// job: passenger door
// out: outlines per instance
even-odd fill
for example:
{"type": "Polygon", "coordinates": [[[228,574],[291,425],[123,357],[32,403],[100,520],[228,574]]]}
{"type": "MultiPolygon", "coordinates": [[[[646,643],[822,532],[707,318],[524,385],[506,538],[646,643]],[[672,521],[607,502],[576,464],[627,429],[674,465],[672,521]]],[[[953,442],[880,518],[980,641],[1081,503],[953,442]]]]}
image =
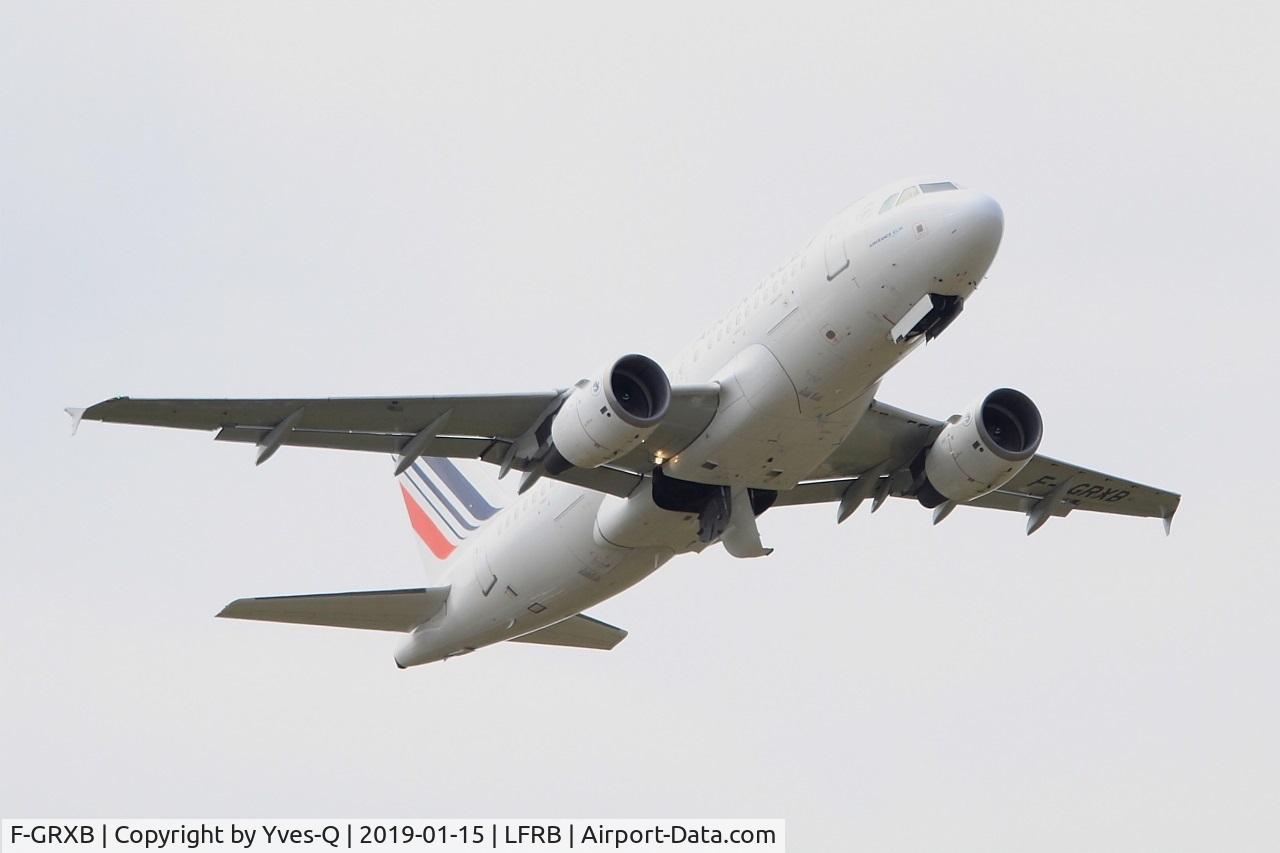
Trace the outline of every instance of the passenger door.
{"type": "Polygon", "coordinates": [[[487,597],[492,593],[497,584],[497,577],[491,569],[483,546],[477,543],[471,555],[475,577],[483,596],[487,597]]]}
{"type": "Polygon", "coordinates": [[[832,281],[849,267],[849,260],[842,235],[838,231],[834,231],[826,237],[825,251],[827,280],[832,281]]]}

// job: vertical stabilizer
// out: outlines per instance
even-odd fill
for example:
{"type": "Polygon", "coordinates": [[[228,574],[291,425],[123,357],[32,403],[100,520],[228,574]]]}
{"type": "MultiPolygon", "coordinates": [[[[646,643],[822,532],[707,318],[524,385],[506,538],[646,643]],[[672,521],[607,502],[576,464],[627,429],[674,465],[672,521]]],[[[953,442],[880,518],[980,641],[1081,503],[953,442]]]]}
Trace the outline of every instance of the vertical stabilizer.
{"type": "Polygon", "coordinates": [[[493,518],[508,501],[505,491],[485,463],[464,461],[467,471],[450,459],[424,456],[417,459],[397,479],[412,528],[431,579],[438,580],[444,575],[442,564],[466,541],[474,536],[484,524],[493,518]]]}

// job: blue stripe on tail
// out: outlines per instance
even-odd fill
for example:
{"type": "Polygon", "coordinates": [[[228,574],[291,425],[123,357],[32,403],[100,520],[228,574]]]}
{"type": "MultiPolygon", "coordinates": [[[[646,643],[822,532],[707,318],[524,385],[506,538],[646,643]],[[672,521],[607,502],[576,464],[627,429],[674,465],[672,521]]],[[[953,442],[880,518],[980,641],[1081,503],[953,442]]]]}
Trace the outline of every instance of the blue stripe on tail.
{"type": "Polygon", "coordinates": [[[459,540],[465,539],[467,532],[458,530],[455,525],[440,507],[442,504],[450,514],[468,530],[476,529],[458,517],[457,513],[449,503],[444,499],[431,481],[424,477],[414,478],[407,471],[404,478],[422,498],[421,505],[431,510],[443,527],[455,538],[459,540]],[[431,494],[435,494],[438,499],[432,500],[431,494]]]}
{"type": "Polygon", "coordinates": [[[436,457],[422,457],[421,461],[427,464],[432,470],[475,518],[481,521],[485,521],[494,515],[499,510],[487,502],[456,466],[446,458],[436,457]]]}
{"type": "Polygon", "coordinates": [[[464,518],[447,496],[443,494],[433,481],[419,467],[415,462],[411,470],[418,475],[417,479],[411,479],[411,482],[421,490],[418,480],[427,487],[431,493],[435,495],[439,502],[462,527],[469,531],[477,529],[478,525],[474,525],[464,518]]]}

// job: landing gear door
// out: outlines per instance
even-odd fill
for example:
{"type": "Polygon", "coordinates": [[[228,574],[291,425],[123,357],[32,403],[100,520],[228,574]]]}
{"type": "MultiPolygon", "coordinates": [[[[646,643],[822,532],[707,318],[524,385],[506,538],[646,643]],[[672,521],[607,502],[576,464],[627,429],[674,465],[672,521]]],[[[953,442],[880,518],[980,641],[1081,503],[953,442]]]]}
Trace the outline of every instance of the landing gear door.
{"type": "Polygon", "coordinates": [[[825,253],[827,276],[827,281],[832,281],[849,266],[849,261],[842,237],[837,233],[831,233],[826,237],[825,253]]]}

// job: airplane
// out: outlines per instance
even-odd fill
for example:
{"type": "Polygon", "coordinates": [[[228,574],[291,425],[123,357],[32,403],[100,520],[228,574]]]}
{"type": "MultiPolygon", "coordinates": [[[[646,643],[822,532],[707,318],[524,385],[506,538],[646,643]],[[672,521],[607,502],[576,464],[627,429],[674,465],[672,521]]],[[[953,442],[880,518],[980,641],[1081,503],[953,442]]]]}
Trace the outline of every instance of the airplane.
{"type": "Polygon", "coordinates": [[[68,409],[74,428],[83,420],[216,431],[215,440],[255,444],[260,465],[285,445],[391,454],[410,521],[429,557],[428,585],[420,588],[240,599],[224,607],[221,617],[401,632],[408,636],[393,657],[400,669],[455,657],[504,641],[612,650],[627,634],[583,612],[637,583],[674,557],[720,545],[735,558],[766,557],[757,520],[769,508],[834,503],[837,524],[870,500],[872,513],[890,497],[910,499],[932,510],[935,525],[960,505],[1023,513],[1028,534],[1077,510],[1162,519],[1167,533],[1181,496],[1041,455],[1042,417],[1030,397],[1009,387],[989,391],[942,421],[879,402],[876,391],[889,369],[954,323],[987,274],[1003,235],[1003,209],[989,194],[941,178],[915,178],[882,187],[851,204],[672,361],[668,369],[642,354],[625,354],[569,387],[529,393],[451,396],[303,399],[109,399],[86,409],[68,409]],[[518,472],[518,492],[505,508],[450,460],[488,462],[499,478],[518,472]]]}

